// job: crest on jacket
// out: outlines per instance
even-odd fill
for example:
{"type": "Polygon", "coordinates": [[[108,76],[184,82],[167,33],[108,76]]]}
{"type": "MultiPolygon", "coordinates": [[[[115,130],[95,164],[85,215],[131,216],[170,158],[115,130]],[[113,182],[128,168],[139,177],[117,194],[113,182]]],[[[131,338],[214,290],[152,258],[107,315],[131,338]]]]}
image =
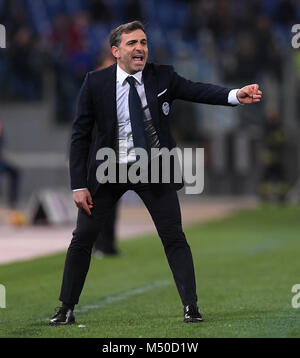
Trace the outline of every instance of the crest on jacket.
{"type": "Polygon", "coordinates": [[[167,116],[168,115],[170,110],[170,106],[168,102],[164,102],[162,105],[162,110],[164,114],[165,115],[167,116]]]}

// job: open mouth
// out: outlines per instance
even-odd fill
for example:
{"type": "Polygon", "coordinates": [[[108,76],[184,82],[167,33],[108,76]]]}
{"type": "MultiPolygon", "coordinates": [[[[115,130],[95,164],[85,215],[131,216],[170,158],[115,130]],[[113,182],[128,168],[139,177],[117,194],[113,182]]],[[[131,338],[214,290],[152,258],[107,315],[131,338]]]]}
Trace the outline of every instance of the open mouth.
{"type": "Polygon", "coordinates": [[[144,56],[140,55],[137,55],[133,56],[133,61],[138,64],[142,64],[144,60],[144,56]]]}

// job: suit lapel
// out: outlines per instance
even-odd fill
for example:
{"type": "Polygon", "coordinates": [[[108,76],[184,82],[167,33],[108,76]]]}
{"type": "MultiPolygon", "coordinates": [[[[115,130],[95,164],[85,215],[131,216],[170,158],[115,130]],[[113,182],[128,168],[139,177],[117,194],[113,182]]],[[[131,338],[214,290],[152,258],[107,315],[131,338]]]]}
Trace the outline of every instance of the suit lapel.
{"type": "Polygon", "coordinates": [[[106,106],[107,110],[112,112],[109,114],[113,114],[109,117],[116,119],[117,118],[116,105],[116,69],[117,67],[115,63],[110,69],[108,73],[108,78],[104,80],[106,82],[104,87],[105,91],[104,94],[104,98],[106,98],[106,104],[112,103],[110,104],[112,105],[106,106]]]}
{"type": "Polygon", "coordinates": [[[111,134],[115,133],[116,129],[117,122],[117,118],[116,95],[116,70],[117,66],[115,64],[109,68],[103,81],[102,92],[105,99],[104,107],[105,111],[105,118],[109,119],[106,125],[108,130],[111,134]]]}
{"type": "Polygon", "coordinates": [[[157,90],[157,81],[149,64],[147,64],[143,72],[143,78],[145,90],[146,97],[150,112],[153,124],[155,128],[157,133],[159,133],[159,115],[158,111],[157,90]]]}

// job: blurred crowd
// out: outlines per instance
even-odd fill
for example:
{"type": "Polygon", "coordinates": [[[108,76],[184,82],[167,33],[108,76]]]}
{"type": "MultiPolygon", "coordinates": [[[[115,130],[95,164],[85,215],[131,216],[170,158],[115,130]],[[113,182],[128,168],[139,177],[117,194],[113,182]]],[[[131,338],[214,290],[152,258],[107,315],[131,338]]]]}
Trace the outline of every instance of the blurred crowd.
{"type": "Polygon", "coordinates": [[[300,9],[299,2],[291,0],[260,0],[256,1],[232,0],[108,0],[0,0],[0,23],[5,25],[7,33],[7,49],[0,52],[0,100],[13,100],[34,101],[43,99],[43,81],[45,72],[52,68],[55,75],[57,121],[66,122],[71,121],[74,98],[86,72],[112,62],[107,42],[107,37],[111,29],[120,23],[138,19],[145,23],[150,41],[150,60],[172,64],[183,67],[184,73],[202,81],[217,80],[224,83],[236,84],[256,81],[264,71],[270,72],[279,79],[281,75],[281,60],[289,41],[291,24],[300,22],[300,9]]]}

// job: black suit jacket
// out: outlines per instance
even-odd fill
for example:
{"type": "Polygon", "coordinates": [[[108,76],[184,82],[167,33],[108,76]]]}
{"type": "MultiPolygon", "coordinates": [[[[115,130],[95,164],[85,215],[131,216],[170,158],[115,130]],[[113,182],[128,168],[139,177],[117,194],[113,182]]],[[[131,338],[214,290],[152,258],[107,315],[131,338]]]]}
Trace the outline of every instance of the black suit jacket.
{"type": "MultiPolygon", "coordinates": [[[[96,178],[96,171],[101,162],[96,160],[96,154],[99,149],[104,147],[115,148],[118,130],[116,103],[116,64],[107,68],[87,73],[80,91],[77,102],[75,118],[73,122],[70,152],[70,173],[72,190],[80,188],[88,188],[93,196],[99,185],[96,178]],[[93,141],[93,130],[96,131],[93,141]]],[[[171,112],[165,107],[171,106],[173,100],[178,99],[200,103],[219,105],[228,105],[228,96],[230,89],[210,84],[205,84],[184,79],[175,72],[172,66],[149,64],[144,67],[143,78],[146,96],[153,123],[157,133],[161,147],[174,148],[176,144],[170,130],[170,118],[171,112]]]]}

